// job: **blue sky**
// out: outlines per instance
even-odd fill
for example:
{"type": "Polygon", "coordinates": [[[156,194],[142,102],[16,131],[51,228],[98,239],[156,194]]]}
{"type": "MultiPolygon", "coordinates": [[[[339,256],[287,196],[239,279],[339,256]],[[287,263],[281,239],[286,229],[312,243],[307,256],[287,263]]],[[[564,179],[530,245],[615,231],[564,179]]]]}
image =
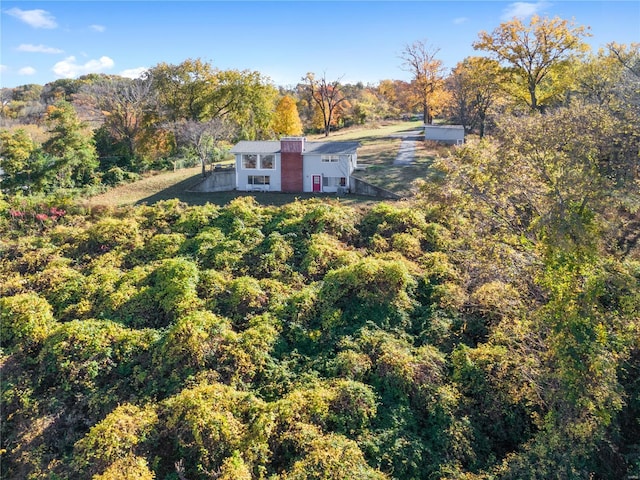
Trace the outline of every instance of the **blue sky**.
{"type": "Polygon", "coordinates": [[[491,31],[502,22],[515,16],[526,19],[534,14],[575,20],[575,24],[589,26],[592,36],[588,41],[596,49],[612,41],[623,43],[640,42],[640,1],[549,1],[525,2],[479,1],[253,1],[7,1],[3,0],[0,5],[0,87],[13,87],[29,83],[44,84],[60,78],[72,78],[94,72],[132,76],[161,62],[177,64],[188,58],[200,58],[221,69],[257,70],[279,85],[294,85],[308,72],[323,73],[330,79],[342,78],[343,83],[376,83],[383,79],[409,79],[409,74],[402,70],[399,55],[406,44],[420,39],[439,49],[438,56],[448,69],[467,56],[482,54],[471,47],[481,30],[491,31]]]}

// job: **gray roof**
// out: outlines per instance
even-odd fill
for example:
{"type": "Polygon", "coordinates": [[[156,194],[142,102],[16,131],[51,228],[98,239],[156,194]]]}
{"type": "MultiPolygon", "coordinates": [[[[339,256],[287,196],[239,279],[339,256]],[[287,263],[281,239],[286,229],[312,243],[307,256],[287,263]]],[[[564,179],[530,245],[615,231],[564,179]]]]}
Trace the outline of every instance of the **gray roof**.
{"type": "MultiPolygon", "coordinates": [[[[329,141],[325,142],[305,142],[305,148],[303,154],[316,154],[320,155],[333,154],[351,154],[356,153],[357,148],[360,146],[359,142],[336,141],[336,142],[329,141]]],[[[280,141],[239,141],[230,151],[231,153],[246,154],[253,154],[260,153],[264,154],[279,153],[281,148],[280,141]]]]}
{"type": "Polygon", "coordinates": [[[267,154],[272,153],[276,153],[280,152],[280,141],[240,141],[229,151],[232,153],[244,153],[248,154],[257,153],[265,153],[267,154]]]}
{"type": "Polygon", "coordinates": [[[310,154],[351,154],[356,153],[357,148],[360,146],[359,142],[353,142],[339,141],[333,142],[330,141],[326,142],[305,142],[305,149],[303,153],[310,154]]]}
{"type": "Polygon", "coordinates": [[[461,125],[425,125],[425,128],[432,129],[439,129],[443,130],[447,129],[454,130],[463,130],[465,126],[461,125]]]}

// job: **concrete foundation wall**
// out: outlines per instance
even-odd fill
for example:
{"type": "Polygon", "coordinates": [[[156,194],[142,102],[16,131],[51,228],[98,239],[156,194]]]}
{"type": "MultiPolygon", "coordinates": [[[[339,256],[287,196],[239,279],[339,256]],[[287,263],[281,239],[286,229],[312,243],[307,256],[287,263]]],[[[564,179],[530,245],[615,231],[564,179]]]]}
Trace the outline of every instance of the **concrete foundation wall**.
{"type": "Polygon", "coordinates": [[[355,194],[382,198],[395,199],[400,199],[401,197],[397,194],[387,190],[380,187],[375,186],[363,180],[353,176],[350,176],[350,192],[355,194]]]}
{"type": "Polygon", "coordinates": [[[232,191],[236,189],[236,180],[235,169],[226,169],[219,171],[214,171],[208,174],[209,175],[199,183],[189,188],[189,191],[198,192],[211,192],[232,191]]]}

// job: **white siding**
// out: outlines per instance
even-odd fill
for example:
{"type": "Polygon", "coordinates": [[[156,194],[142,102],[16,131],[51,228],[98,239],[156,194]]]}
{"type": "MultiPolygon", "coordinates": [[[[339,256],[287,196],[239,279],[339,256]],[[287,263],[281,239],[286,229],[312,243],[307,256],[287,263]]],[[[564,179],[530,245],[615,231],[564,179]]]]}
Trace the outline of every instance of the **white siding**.
{"type": "MultiPolygon", "coordinates": [[[[339,156],[339,161],[335,162],[322,162],[322,155],[311,155],[305,154],[303,158],[303,186],[304,192],[313,192],[312,179],[313,175],[320,175],[324,178],[325,177],[339,178],[344,177],[346,186],[348,186],[350,177],[357,163],[357,158],[356,154],[339,156]]],[[[336,192],[338,188],[337,186],[330,186],[328,187],[323,187],[322,191],[327,193],[336,192]]]]}
{"type": "Polygon", "coordinates": [[[439,126],[429,125],[425,125],[425,140],[439,141],[456,144],[464,142],[464,127],[460,125],[445,125],[439,126]]]}
{"type": "Polygon", "coordinates": [[[280,155],[279,153],[275,154],[275,169],[262,169],[258,168],[252,169],[244,169],[242,163],[242,153],[236,153],[236,185],[238,190],[243,191],[252,190],[248,187],[250,175],[264,175],[270,177],[270,182],[269,191],[281,191],[281,166],[280,155]]]}

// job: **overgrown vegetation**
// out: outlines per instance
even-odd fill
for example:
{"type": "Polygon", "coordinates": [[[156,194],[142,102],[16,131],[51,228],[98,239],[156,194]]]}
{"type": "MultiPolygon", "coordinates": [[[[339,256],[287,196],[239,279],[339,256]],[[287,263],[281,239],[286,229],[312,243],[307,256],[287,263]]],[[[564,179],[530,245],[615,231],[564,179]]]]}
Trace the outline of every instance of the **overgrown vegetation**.
{"type": "MultiPolygon", "coordinates": [[[[10,186],[0,199],[0,344],[2,414],[0,456],[2,478],[51,479],[421,479],[615,479],[640,477],[640,234],[638,185],[640,60],[637,47],[613,45],[582,63],[564,52],[537,83],[517,69],[474,59],[456,69],[459,107],[472,107],[481,135],[446,153],[420,158],[432,174],[406,186],[416,193],[409,201],[353,204],[327,197],[259,204],[253,196],[240,196],[223,204],[190,205],[177,199],[122,206],[91,206],[72,197],[74,187],[94,184],[94,148],[70,106],[61,102],[49,110],[51,134],[37,143],[23,130],[3,134],[3,163],[10,166],[10,186]],[[512,74],[512,101],[493,102],[496,91],[468,76],[476,67],[496,81],[506,72],[512,74]],[[25,179],[49,194],[15,193],[25,179]]],[[[203,98],[183,98],[174,105],[175,116],[209,115],[221,99],[201,85],[203,98]]],[[[524,26],[509,21],[476,45],[494,52],[501,31],[525,32],[524,26]]],[[[247,80],[256,99],[267,93],[256,76],[227,72],[220,79],[247,80]]],[[[390,154],[368,143],[371,164],[386,165],[390,154]]],[[[158,66],[163,88],[171,88],[175,66],[158,66]]],[[[258,115],[243,133],[257,136],[266,125],[258,115]]],[[[526,32],[567,24],[535,20],[526,32]]],[[[213,73],[199,61],[183,65],[205,76],[213,73]]]]}
{"type": "MultiPolygon", "coordinates": [[[[581,140],[558,149],[558,139],[537,137],[547,118],[535,117],[519,124],[516,143],[508,121],[493,140],[457,149],[454,158],[436,160],[434,167],[443,171],[439,184],[421,184],[417,200],[356,208],[326,199],[300,200],[280,206],[261,206],[251,197],[239,197],[224,205],[190,206],[175,199],[156,204],[87,211],[72,203],[23,204],[18,197],[3,200],[0,312],[2,323],[3,476],[10,478],[368,478],[618,478],[639,473],[638,388],[634,373],[639,367],[640,249],[628,236],[638,201],[623,174],[612,183],[606,159],[621,161],[632,144],[619,143],[614,158],[601,153],[610,140],[606,131],[582,129],[581,140]],[[527,169],[505,172],[512,165],[501,160],[517,153],[527,169]]],[[[555,112],[554,125],[565,133],[596,116],[590,111],[568,110],[555,112]]]]}

